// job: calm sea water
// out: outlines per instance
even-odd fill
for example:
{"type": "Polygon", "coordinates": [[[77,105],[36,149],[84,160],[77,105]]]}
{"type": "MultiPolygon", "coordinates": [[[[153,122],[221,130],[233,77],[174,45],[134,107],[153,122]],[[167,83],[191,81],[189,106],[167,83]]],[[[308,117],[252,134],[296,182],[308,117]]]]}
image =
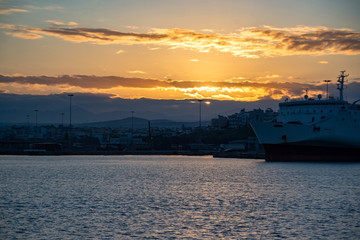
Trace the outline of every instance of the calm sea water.
{"type": "Polygon", "coordinates": [[[207,157],[161,156],[60,156],[56,157],[0,156],[0,239],[360,239],[360,164],[312,163],[269,163],[259,160],[237,159],[223,159],[207,157]]]}

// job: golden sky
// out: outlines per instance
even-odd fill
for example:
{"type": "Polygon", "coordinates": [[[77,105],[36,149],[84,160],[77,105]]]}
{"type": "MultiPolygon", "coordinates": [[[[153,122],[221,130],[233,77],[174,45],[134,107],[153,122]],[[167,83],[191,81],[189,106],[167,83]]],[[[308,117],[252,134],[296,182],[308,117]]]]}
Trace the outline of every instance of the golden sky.
{"type": "Polygon", "coordinates": [[[299,97],[308,89],[313,89],[312,94],[324,93],[325,87],[323,80],[330,78],[335,85],[339,70],[346,70],[350,74],[349,81],[355,82],[360,80],[360,18],[358,12],[360,5],[359,1],[337,1],[333,0],[305,1],[280,0],[270,1],[263,0],[247,1],[229,0],[167,1],[163,0],[107,1],[94,0],[64,1],[6,1],[0,1],[0,91],[6,93],[43,95],[66,92],[83,92],[107,94],[122,98],[181,99],[209,99],[251,101],[267,98],[279,99],[285,96],[299,97]]]}

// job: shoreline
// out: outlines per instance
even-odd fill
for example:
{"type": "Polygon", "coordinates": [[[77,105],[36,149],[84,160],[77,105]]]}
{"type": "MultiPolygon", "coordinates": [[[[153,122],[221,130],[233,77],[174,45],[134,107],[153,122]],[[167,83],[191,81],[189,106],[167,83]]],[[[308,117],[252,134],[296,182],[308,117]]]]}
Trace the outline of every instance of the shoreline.
{"type": "Polygon", "coordinates": [[[1,151],[0,155],[30,156],[59,156],[82,155],[104,155],[102,156],[111,155],[172,155],[195,156],[212,156],[218,158],[244,158],[265,159],[265,153],[243,152],[234,152],[230,153],[211,151],[201,151],[167,150],[163,150],[157,151],[159,150],[141,151],[81,151],[77,150],[75,151],[32,151],[28,152],[22,151],[1,151]]]}

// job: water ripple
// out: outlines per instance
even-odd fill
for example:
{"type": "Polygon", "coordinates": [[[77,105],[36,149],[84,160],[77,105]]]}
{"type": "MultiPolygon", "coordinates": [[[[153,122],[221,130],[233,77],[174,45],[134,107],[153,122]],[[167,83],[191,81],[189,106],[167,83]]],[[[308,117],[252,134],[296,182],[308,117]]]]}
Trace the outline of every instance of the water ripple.
{"type": "Polygon", "coordinates": [[[346,239],[357,239],[360,235],[360,189],[358,183],[360,179],[360,164],[322,164],[266,163],[257,160],[217,159],[205,157],[152,156],[15,157],[3,156],[0,159],[0,239],[7,239],[346,239]]]}

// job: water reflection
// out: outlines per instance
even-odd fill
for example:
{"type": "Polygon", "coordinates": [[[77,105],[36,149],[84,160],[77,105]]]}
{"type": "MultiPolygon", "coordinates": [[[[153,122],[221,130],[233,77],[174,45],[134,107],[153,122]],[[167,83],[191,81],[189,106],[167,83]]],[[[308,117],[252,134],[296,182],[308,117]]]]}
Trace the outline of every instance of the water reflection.
{"type": "Polygon", "coordinates": [[[23,239],[140,239],[153,238],[206,239],[243,239],[316,238],[327,239],[354,238],[360,234],[360,189],[358,185],[360,164],[308,164],[264,163],[258,160],[216,159],[204,157],[154,156],[122,156],[118,157],[81,156],[77,157],[0,157],[1,194],[0,207],[3,216],[0,221],[2,228],[0,235],[2,239],[18,238],[23,239]]]}

